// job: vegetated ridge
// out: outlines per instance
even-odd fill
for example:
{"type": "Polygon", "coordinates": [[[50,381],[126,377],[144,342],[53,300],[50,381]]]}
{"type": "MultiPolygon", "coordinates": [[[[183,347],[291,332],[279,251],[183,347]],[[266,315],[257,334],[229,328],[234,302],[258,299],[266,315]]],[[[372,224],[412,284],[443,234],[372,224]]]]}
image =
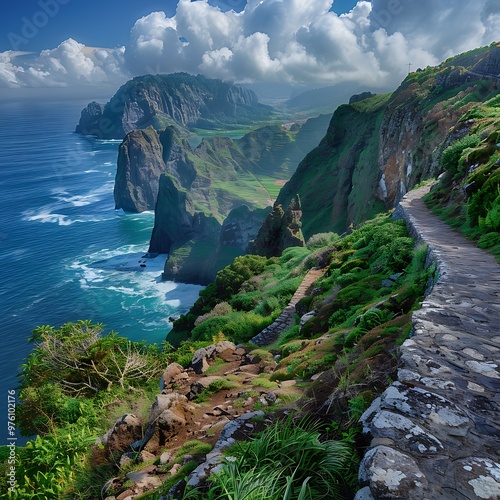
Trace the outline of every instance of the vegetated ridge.
{"type": "Polygon", "coordinates": [[[76,132],[88,135],[94,135],[101,139],[122,139],[129,131],[146,128],[151,125],[158,130],[162,130],[167,126],[175,123],[185,128],[197,127],[207,129],[220,128],[220,126],[238,128],[239,125],[268,120],[273,114],[273,108],[260,103],[253,91],[216,79],[210,79],[199,75],[195,76],[185,73],[176,73],[168,75],[147,75],[136,77],[124,84],[104,106],[95,102],[90,103],[82,112],[76,132]]]}
{"type": "Polygon", "coordinates": [[[423,180],[438,175],[443,171],[440,162],[441,152],[455,140],[467,135],[474,121],[462,121],[463,117],[480,103],[486,102],[498,94],[500,67],[500,48],[496,43],[452,58],[438,66],[410,73],[395,93],[377,96],[347,105],[340,106],[335,112],[328,131],[318,147],[306,156],[291,179],[281,191],[275,204],[286,206],[295,195],[299,193],[302,204],[302,229],[306,238],[318,231],[334,231],[342,233],[350,226],[368,218],[378,212],[393,208],[406,192],[423,180]]]}
{"type": "Polygon", "coordinates": [[[240,140],[223,137],[205,138],[193,149],[178,127],[171,125],[159,133],[151,126],[145,129],[129,132],[120,146],[114,192],[116,208],[134,212],[155,209],[155,222],[149,249],[150,253],[170,253],[164,275],[168,279],[205,284],[213,280],[217,271],[229,264],[235,256],[245,253],[257,234],[281,186],[289,179],[299,162],[320,140],[318,136],[326,126],[328,117],[322,116],[288,128],[278,125],[261,127],[244,135],[240,140]]]}

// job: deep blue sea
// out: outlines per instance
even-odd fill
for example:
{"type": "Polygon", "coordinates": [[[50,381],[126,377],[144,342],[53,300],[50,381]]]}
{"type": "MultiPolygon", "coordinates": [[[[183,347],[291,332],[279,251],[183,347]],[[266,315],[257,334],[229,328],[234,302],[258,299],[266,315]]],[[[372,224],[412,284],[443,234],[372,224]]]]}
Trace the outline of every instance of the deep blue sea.
{"type": "Polygon", "coordinates": [[[147,250],[154,219],[154,213],[128,214],[114,210],[113,190],[119,141],[103,141],[73,133],[85,102],[39,103],[30,102],[0,102],[0,300],[2,315],[0,323],[0,401],[0,444],[7,444],[7,391],[18,386],[18,375],[22,362],[33,346],[27,340],[37,325],[52,325],[57,327],[66,322],[87,319],[105,324],[105,331],[113,330],[133,340],[161,343],[171,327],[168,318],[173,314],[186,312],[197,297],[200,287],[161,281],[160,276],[166,256],[146,260],[141,258],[147,250]]]}

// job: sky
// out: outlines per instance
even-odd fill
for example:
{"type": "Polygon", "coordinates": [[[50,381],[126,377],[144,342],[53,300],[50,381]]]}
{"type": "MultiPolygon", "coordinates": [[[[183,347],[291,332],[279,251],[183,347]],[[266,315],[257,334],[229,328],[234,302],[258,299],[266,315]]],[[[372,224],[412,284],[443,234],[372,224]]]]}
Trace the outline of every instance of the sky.
{"type": "Polygon", "coordinates": [[[413,69],[434,65],[453,55],[500,40],[500,0],[149,0],[126,2],[122,0],[25,0],[9,3],[9,9],[0,16],[0,95],[10,89],[67,88],[82,92],[107,87],[117,87],[132,77],[147,73],[167,73],[182,71],[240,83],[262,82],[325,86],[351,82],[364,85],[375,91],[394,89],[407,74],[409,62],[413,69]]]}

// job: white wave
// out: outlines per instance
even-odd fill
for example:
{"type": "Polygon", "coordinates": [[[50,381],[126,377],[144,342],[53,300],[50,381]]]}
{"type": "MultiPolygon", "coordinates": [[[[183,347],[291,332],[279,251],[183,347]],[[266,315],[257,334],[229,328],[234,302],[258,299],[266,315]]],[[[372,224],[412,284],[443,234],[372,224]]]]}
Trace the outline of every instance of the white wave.
{"type": "Polygon", "coordinates": [[[56,205],[48,205],[42,208],[38,211],[30,210],[23,212],[23,220],[33,222],[50,223],[54,223],[60,226],[68,226],[77,223],[90,223],[88,222],[96,223],[111,219],[111,216],[107,217],[102,216],[98,217],[88,215],[80,216],[76,218],[71,218],[67,215],[54,212],[52,211],[63,207],[59,204],[56,205]]]}
{"type": "MultiPolygon", "coordinates": [[[[46,209],[50,207],[51,209],[64,208],[66,204],[75,207],[81,207],[102,201],[104,195],[109,195],[114,189],[114,181],[106,181],[103,185],[93,189],[83,194],[72,194],[65,188],[60,187],[51,189],[51,196],[60,203],[56,204],[50,205],[43,207],[46,209]]],[[[83,223],[84,219],[78,221],[83,223]]]]}
{"type": "Polygon", "coordinates": [[[72,224],[76,222],[68,218],[68,216],[51,212],[49,209],[43,209],[37,213],[33,213],[33,211],[27,211],[24,215],[23,220],[30,221],[35,221],[43,223],[56,223],[61,226],[67,226],[72,224]]]}
{"type": "Polygon", "coordinates": [[[70,204],[73,206],[79,207],[88,205],[101,200],[95,195],[76,195],[74,196],[66,197],[58,196],[55,198],[59,201],[70,204]]]}
{"type": "Polygon", "coordinates": [[[166,256],[162,255],[155,258],[145,257],[145,252],[141,252],[137,253],[126,254],[113,257],[93,264],[93,266],[103,269],[122,271],[134,271],[154,273],[162,272],[165,264],[166,256]]]}
{"type": "Polygon", "coordinates": [[[99,144],[112,144],[119,143],[123,142],[122,139],[96,139],[96,143],[99,144]]]}
{"type": "Polygon", "coordinates": [[[60,195],[69,195],[70,193],[68,192],[66,187],[55,187],[50,190],[50,194],[53,196],[60,195]]]}
{"type": "Polygon", "coordinates": [[[90,170],[86,170],[83,172],[87,174],[92,173],[99,173],[99,170],[91,169],[90,170]]]}
{"type": "Polygon", "coordinates": [[[113,166],[116,164],[110,161],[109,162],[105,162],[104,165],[105,166],[113,166]]]}
{"type": "Polygon", "coordinates": [[[119,293],[125,295],[133,296],[137,296],[141,295],[139,291],[132,288],[126,287],[124,286],[120,287],[112,286],[108,286],[107,289],[108,290],[119,293]]]}

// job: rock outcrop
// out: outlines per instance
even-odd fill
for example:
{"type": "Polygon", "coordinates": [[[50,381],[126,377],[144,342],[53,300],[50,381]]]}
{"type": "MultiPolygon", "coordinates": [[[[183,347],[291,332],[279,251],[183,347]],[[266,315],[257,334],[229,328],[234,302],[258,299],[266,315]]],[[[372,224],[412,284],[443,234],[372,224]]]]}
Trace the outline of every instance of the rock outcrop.
{"type": "Polygon", "coordinates": [[[83,111],[76,132],[96,136],[102,139],[121,139],[130,131],[151,126],[158,130],[162,130],[167,126],[175,123],[186,128],[195,127],[212,129],[216,126],[239,124],[268,119],[273,112],[273,108],[259,103],[255,93],[249,90],[220,80],[190,75],[186,73],[177,73],[169,75],[148,75],[136,77],[122,86],[104,107],[94,102],[89,104],[83,111]]]}
{"type": "Polygon", "coordinates": [[[102,134],[101,130],[106,128],[103,119],[103,112],[104,106],[94,101],[87,105],[87,107],[82,110],[79,123],[76,127],[75,132],[87,135],[94,135],[101,138],[102,134]]]}
{"type": "Polygon", "coordinates": [[[286,248],[294,246],[305,246],[305,242],[301,230],[301,224],[300,220],[302,215],[300,199],[298,196],[292,198],[285,211],[281,205],[276,205],[265,221],[252,245],[251,252],[268,257],[279,256],[286,248]]]}
{"type": "Polygon", "coordinates": [[[122,209],[128,212],[141,212],[154,209],[158,192],[160,175],[165,171],[165,164],[163,160],[163,147],[156,132],[152,127],[142,130],[135,130],[127,134],[119,149],[119,153],[114,187],[115,209],[122,209]]]}
{"type": "Polygon", "coordinates": [[[112,429],[100,440],[104,446],[106,456],[116,458],[124,452],[129,451],[132,443],[142,438],[142,422],[138,417],[132,414],[124,414],[114,425],[112,429]]]}
{"type": "Polygon", "coordinates": [[[161,448],[171,441],[174,437],[185,430],[193,421],[193,414],[195,407],[188,400],[186,396],[176,393],[162,394],[157,396],[151,410],[150,420],[150,424],[143,439],[133,445],[134,449],[139,450],[144,450],[155,453],[161,448]]]}

